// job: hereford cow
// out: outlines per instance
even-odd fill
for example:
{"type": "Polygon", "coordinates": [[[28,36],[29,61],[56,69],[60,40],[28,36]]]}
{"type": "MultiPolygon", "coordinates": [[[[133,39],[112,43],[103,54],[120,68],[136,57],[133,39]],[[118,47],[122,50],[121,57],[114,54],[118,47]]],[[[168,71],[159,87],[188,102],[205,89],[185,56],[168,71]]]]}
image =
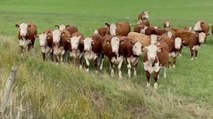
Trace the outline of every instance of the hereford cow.
{"type": "Polygon", "coordinates": [[[86,62],[87,68],[86,70],[89,71],[90,62],[88,61],[93,60],[94,60],[94,65],[97,71],[98,67],[98,65],[101,71],[103,67],[104,53],[103,55],[102,44],[103,38],[100,36],[102,35],[96,34],[91,35],[93,36],[87,37],[83,40],[84,46],[84,58],[86,62]]]}
{"type": "Polygon", "coordinates": [[[70,56],[74,59],[74,63],[76,64],[80,64],[80,68],[82,68],[82,60],[83,56],[84,46],[83,42],[84,36],[83,34],[79,32],[76,32],[72,34],[68,41],[69,42],[70,42],[71,47],[70,56]]]}
{"type": "Polygon", "coordinates": [[[170,58],[169,62],[169,66],[172,66],[174,69],[176,66],[176,58],[178,55],[182,46],[182,42],[181,38],[177,37],[172,37],[172,38],[165,34],[161,36],[160,39],[162,41],[163,41],[168,45],[169,49],[169,54],[170,58]]]}
{"type": "Polygon", "coordinates": [[[154,78],[155,82],[154,84],[154,88],[157,89],[158,85],[157,86],[157,81],[159,78],[159,72],[161,67],[165,68],[164,69],[164,78],[166,78],[166,67],[168,63],[169,59],[169,48],[167,44],[163,41],[161,41],[156,45],[157,44],[152,44],[147,47],[144,48],[145,52],[144,59],[143,58],[144,65],[144,69],[146,73],[147,83],[147,85],[145,86],[149,87],[150,85],[150,76],[153,72],[154,74],[154,78]]]}
{"type": "MultiPolygon", "coordinates": [[[[184,46],[189,46],[190,48],[191,56],[191,60],[196,59],[197,59],[197,57],[198,51],[202,43],[204,43],[206,36],[206,34],[204,32],[196,33],[191,32],[187,31],[183,31],[175,33],[175,36],[181,38],[182,40],[183,47],[184,46]]],[[[181,48],[180,51],[181,53],[181,48]]]]}
{"type": "Polygon", "coordinates": [[[113,35],[120,36],[127,36],[128,34],[131,30],[130,24],[127,22],[120,22],[115,24],[113,24],[115,23],[111,24],[106,23],[104,24],[108,26],[110,31],[110,35],[115,36],[113,35]]]}
{"type": "Polygon", "coordinates": [[[28,51],[32,48],[34,48],[34,45],[35,39],[37,35],[37,26],[31,23],[25,24],[27,23],[21,23],[20,25],[18,24],[14,25],[18,28],[19,28],[18,38],[19,40],[19,45],[21,49],[21,53],[22,53],[26,50],[28,50],[28,51]]]}
{"type": "Polygon", "coordinates": [[[51,56],[52,62],[53,60],[53,42],[52,31],[51,30],[47,30],[38,36],[39,40],[39,42],[41,50],[43,61],[47,60],[46,59],[46,57],[49,53],[51,56]]]}
{"type": "Polygon", "coordinates": [[[148,20],[149,18],[149,12],[145,11],[142,11],[138,16],[138,20],[148,20]]]}

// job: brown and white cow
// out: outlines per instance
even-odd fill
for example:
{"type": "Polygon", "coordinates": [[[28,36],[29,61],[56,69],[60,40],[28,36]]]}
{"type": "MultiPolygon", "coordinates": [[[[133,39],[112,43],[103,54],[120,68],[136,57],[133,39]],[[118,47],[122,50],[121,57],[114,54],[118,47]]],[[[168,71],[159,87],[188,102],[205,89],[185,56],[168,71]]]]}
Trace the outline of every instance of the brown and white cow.
{"type": "Polygon", "coordinates": [[[72,34],[68,41],[69,43],[70,41],[71,48],[70,52],[70,56],[74,59],[74,63],[76,64],[80,64],[80,68],[82,68],[83,50],[84,52],[84,43],[83,45],[84,35],[80,32],[76,32],[72,34]]]}
{"type": "Polygon", "coordinates": [[[87,37],[83,40],[84,46],[84,58],[86,62],[87,69],[85,70],[89,71],[90,61],[91,60],[95,61],[94,62],[94,65],[96,69],[97,70],[98,70],[98,66],[101,71],[103,68],[103,61],[104,56],[102,48],[102,44],[103,38],[101,35],[97,34],[94,34],[89,37],[87,37]]]}
{"type": "Polygon", "coordinates": [[[149,18],[149,12],[147,11],[142,11],[138,16],[138,20],[148,20],[149,18]]]}
{"type": "Polygon", "coordinates": [[[158,86],[157,81],[159,78],[159,72],[161,67],[165,68],[164,69],[164,78],[166,78],[166,67],[168,63],[169,59],[169,48],[167,44],[163,41],[158,41],[160,42],[156,45],[157,44],[152,44],[144,48],[145,52],[143,61],[144,67],[145,73],[146,71],[147,85],[145,86],[149,87],[150,85],[150,75],[154,73],[154,77],[155,83],[154,82],[154,87],[156,90],[158,86]]]}
{"type": "Polygon", "coordinates": [[[37,35],[37,26],[35,24],[31,23],[20,23],[22,24],[18,24],[14,25],[18,28],[19,28],[18,37],[19,41],[19,45],[21,49],[21,53],[22,53],[26,50],[28,50],[28,51],[32,48],[34,48],[34,45],[35,39],[37,35]]]}
{"type": "Polygon", "coordinates": [[[108,26],[110,31],[110,35],[115,36],[127,36],[128,34],[131,30],[130,24],[127,22],[121,22],[114,24],[115,23],[110,24],[106,23],[104,24],[108,26]]]}
{"type": "MultiPolygon", "coordinates": [[[[191,54],[191,60],[196,59],[197,59],[197,57],[198,51],[201,45],[201,44],[205,42],[206,34],[204,32],[196,33],[191,32],[187,31],[183,31],[175,33],[175,37],[178,37],[182,39],[182,42],[183,46],[189,46],[191,54]]],[[[181,48],[180,51],[181,53],[181,48]]]]}
{"type": "Polygon", "coordinates": [[[179,53],[182,46],[182,42],[181,38],[177,37],[172,37],[172,38],[165,34],[161,36],[160,39],[162,41],[163,41],[168,45],[169,49],[169,54],[170,58],[169,62],[169,66],[172,66],[174,69],[176,66],[176,59],[179,53]]]}
{"type": "Polygon", "coordinates": [[[47,30],[38,36],[39,40],[39,42],[41,50],[43,61],[47,60],[46,59],[46,57],[49,53],[51,55],[51,59],[53,62],[53,43],[52,30],[49,29],[47,30]]]}
{"type": "MultiPolygon", "coordinates": [[[[203,21],[197,21],[194,26],[193,29],[194,31],[199,33],[202,32],[206,34],[207,37],[209,34],[209,26],[207,22],[203,21]]],[[[204,43],[206,43],[206,39],[207,39],[206,37],[204,43]]]]}

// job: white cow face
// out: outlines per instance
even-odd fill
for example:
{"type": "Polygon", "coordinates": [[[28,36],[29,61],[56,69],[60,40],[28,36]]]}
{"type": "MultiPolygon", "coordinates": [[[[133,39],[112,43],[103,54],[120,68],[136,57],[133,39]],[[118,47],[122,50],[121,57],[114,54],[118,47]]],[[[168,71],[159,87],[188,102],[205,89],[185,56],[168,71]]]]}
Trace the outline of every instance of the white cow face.
{"type": "Polygon", "coordinates": [[[157,52],[160,52],[160,48],[153,44],[152,44],[147,47],[145,47],[145,49],[147,52],[147,56],[149,61],[153,62],[157,56],[157,52]]]}
{"type": "Polygon", "coordinates": [[[177,37],[176,39],[175,37],[175,47],[176,49],[180,49],[182,44],[182,42],[181,38],[177,37]]]}
{"type": "Polygon", "coordinates": [[[111,24],[110,27],[110,33],[112,36],[116,35],[116,25],[115,24],[111,24]]]}
{"type": "Polygon", "coordinates": [[[53,40],[54,43],[59,43],[60,41],[61,34],[59,30],[57,29],[53,31],[52,30],[53,40]]]}
{"type": "Polygon", "coordinates": [[[59,25],[61,26],[57,25],[54,26],[59,29],[61,31],[67,28],[66,27],[64,24],[59,25]]]}
{"type": "Polygon", "coordinates": [[[114,53],[118,53],[119,49],[120,41],[118,37],[112,37],[111,42],[110,41],[111,45],[113,54],[114,53]]]}
{"type": "Polygon", "coordinates": [[[171,22],[167,21],[165,23],[166,28],[170,28],[170,23],[171,22]]]}
{"type": "Polygon", "coordinates": [[[134,55],[139,56],[142,54],[142,46],[141,42],[137,41],[138,42],[134,43],[132,50],[134,55]]]}
{"type": "Polygon", "coordinates": [[[44,34],[39,35],[38,38],[39,36],[39,40],[41,51],[41,52],[45,53],[46,42],[48,41],[46,41],[47,35],[43,33],[44,34]]]}
{"type": "Polygon", "coordinates": [[[27,35],[27,31],[28,25],[29,24],[23,23],[19,25],[20,35],[21,36],[23,37],[27,35]]]}
{"type": "Polygon", "coordinates": [[[149,12],[148,11],[144,11],[144,17],[142,18],[149,19],[149,12]]]}
{"type": "Polygon", "coordinates": [[[203,32],[199,32],[201,33],[198,33],[199,43],[204,43],[206,36],[207,35],[203,32]]]}
{"type": "Polygon", "coordinates": [[[158,36],[156,35],[151,35],[151,44],[156,44],[158,39],[158,36]]]}
{"type": "Polygon", "coordinates": [[[71,44],[72,50],[77,50],[79,45],[81,36],[72,36],[74,37],[70,38],[70,42],[71,44]]]}
{"type": "Polygon", "coordinates": [[[202,30],[201,26],[201,22],[200,21],[196,22],[196,23],[193,28],[194,31],[201,31],[202,30]]]}
{"type": "Polygon", "coordinates": [[[171,31],[168,31],[167,34],[168,37],[172,38],[173,34],[171,31]]]}
{"type": "Polygon", "coordinates": [[[84,50],[86,51],[90,51],[92,49],[92,45],[93,41],[91,37],[86,37],[88,38],[85,38],[83,42],[84,44],[84,50]]]}

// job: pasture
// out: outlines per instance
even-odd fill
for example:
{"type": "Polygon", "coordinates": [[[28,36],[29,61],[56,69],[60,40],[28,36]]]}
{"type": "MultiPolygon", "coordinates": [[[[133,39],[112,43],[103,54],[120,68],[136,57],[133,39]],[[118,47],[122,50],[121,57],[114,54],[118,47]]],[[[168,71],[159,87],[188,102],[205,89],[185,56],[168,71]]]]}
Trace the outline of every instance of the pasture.
{"type": "Polygon", "coordinates": [[[124,80],[118,80],[117,75],[113,78],[109,76],[107,61],[105,59],[104,71],[98,74],[93,71],[89,73],[80,70],[71,64],[65,64],[57,66],[53,63],[49,61],[45,62],[42,61],[38,39],[36,42],[35,51],[29,53],[20,57],[17,36],[18,29],[14,27],[16,23],[28,22],[32,22],[36,24],[38,28],[39,34],[49,28],[54,28],[55,24],[72,24],[78,27],[81,32],[87,37],[94,32],[94,30],[104,25],[105,22],[112,23],[123,21],[129,21],[131,25],[135,25],[137,21],[137,16],[141,11],[145,10],[150,12],[150,24],[162,27],[164,20],[170,20],[173,27],[183,28],[185,26],[191,26],[198,20],[204,20],[213,25],[213,17],[212,12],[213,4],[213,0],[187,0],[189,1],[181,0],[176,1],[166,0],[133,1],[127,0],[109,0],[105,1],[97,0],[53,0],[37,0],[33,1],[27,0],[0,0],[0,72],[1,76],[0,85],[0,90],[9,72],[11,66],[15,65],[19,67],[16,85],[14,88],[14,96],[17,101],[13,106],[19,106],[21,103],[25,109],[23,116],[30,115],[35,118],[71,118],[75,119],[96,118],[113,118],[117,119],[132,118],[163,118],[161,119],[170,118],[213,118],[213,73],[213,54],[213,37],[210,33],[206,45],[202,45],[198,55],[198,59],[194,61],[190,61],[190,55],[189,48],[184,48],[182,57],[178,57],[176,69],[167,69],[167,79],[163,79],[162,72],[158,81],[159,87],[156,91],[152,87],[148,88],[145,87],[146,79],[143,67],[142,58],[139,64],[137,77],[127,78],[126,70],[123,66],[124,80]]]}

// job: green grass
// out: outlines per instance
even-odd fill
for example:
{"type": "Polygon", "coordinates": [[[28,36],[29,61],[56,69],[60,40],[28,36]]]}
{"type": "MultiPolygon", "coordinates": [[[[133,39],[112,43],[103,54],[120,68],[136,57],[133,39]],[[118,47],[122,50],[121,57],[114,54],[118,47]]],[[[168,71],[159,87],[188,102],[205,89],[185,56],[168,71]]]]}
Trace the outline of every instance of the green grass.
{"type": "MultiPolygon", "coordinates": [[[[150,11],[150,20],[151,24],[161,26],[164,20],[171,20],[172,26],[177,27],[191,26],[198,20],[205,20],[212,25],[213,19],[211,12],[213,5],[212,0],[190,0],[186,1],[182,0],[177,1],[165,0],[161,0],[142,1],[138,0],[132,1],[128,0],[116,1],[110,0],[106,1],[96,0],[69,0],[62,0],[58,1],[48,0],[38,0],[34,1],[26,0],[2,0],[0,4],[0,71],[1,77],[0,84],[3,85],[9,74],[10,68],[14,65],[19,67],[16,85],[14,89],[14,112],[16,112],[16,107],[22,104],[26,111],[22,112],[25,117],[31,115],[35,118],[71,118],[75,119],[94,118],[112,118],[116,119],[133,118],[163,118],[180,118],[184,119],[193,118],[213,118],[213,96],[212,92],[213,86],[212,76],[213,66],[212,59],[213,61],[212,50],[213,40],[212,35],[208,37],[207,45],[201,47],[197,61],[191,61],[189,55],[189,49],[185,47],[182,57],[178,57],[177,62],[177,69],[168,69],[168,79],[161,78],[158,82],[160,88],[156,91],[151,88],[145,88],[146,81],[142,63],[142,59],[139,65],[138,76],[135,78],[126,78],[120,82],[117,77],[111,78],[108,74],[107,65],[103,72],[98,75],[93,72],[89,74],[83,71],[70,64],[65,64],[57,66],[51,62],[42,62],[40,54],[39,47],[37,41],[35,51],[20,57],[17,39],[17,28],[15,28],[15,23],[28,22],[33,22],[37,24],[39,33],[49,28],[54,28],[54,24],[71,24],[76,25],[85,36],[90,35],[95,29],[100,27],[106,22],[129,21],[133,26],[137,20],[137,15],[143,10],[150,11]]],[[[123,73],[127,77],[126,72],[123,73]]]]}

